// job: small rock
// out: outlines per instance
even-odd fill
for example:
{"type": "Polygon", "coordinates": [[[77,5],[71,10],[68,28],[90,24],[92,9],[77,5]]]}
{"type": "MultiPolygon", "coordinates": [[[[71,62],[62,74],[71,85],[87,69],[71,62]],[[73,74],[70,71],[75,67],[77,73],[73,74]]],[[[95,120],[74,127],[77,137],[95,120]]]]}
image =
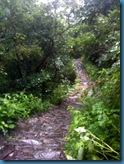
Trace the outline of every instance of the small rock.
{"type": "Polygon", "coordinates": [[[69,99],[77,99],[79,97],[77,96],[69,96],[69,99]]]}
{"type": "Polygon", "coordinates": [[[9,157],[12,157],[14,155],[14,151],[13,153],[9,154],[9,157]]]}
{"type": "Polygon", "coordinates": [[[21,140],[19,141],[23,142],[27,144],[40,146],[42,143],[39,142],[39,141],[31,139],[26,139],[28,140],[21,140]]]}
{"type": "Polygon", "coordinates": [[[38,152],[34,155],[35,159],[39,159],[50,160],[55,158],[59,156],[60,156],[60,152],[58,151],[54,151],[48,150],[50,151],[45,152],[47,151],[43,152],[40,151],[38,152]]]}
{"type": "Polygon", "coordinates": [[[44,139],[43,142],[46,144],[53,143],[56,142],[52,139],[44,139]]]}
{"type": "Polygon", "coordinates": [[[0,146],[0,150],[2,150],[4,147],[5,146],[0,146]]]}
{"type": "Polygon", "coordinates": [[[28,122],[28,123],[33,125],[34,124],[38,121],[38,118],[31,118],[33,119],[30,118],[28,122]]]}
{"type": "Polygon", "coordinates": [[[83,104],[79,102],[75,102],[76,105],[81,105],[83,104]]]}

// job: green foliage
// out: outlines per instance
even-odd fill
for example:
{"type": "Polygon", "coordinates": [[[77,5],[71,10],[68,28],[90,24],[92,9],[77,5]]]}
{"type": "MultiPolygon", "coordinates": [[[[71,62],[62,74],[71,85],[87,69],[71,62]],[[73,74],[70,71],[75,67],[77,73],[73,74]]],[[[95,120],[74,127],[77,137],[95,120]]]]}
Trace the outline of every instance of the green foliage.
{"type": "Polygon", "coordinates": [[[42,100],[36,97],[31,94],[29,95],[27,95],[23,92],[19,92],[21,93],[11,94],[6,94],[0,97],[0,130],[5,134],[7,133],[8,129],[11,129],[15,127],[15,126],[14,122],[19,119],[22,118],[27,118],[32,113],[41,112],[45,111],[48,107],[49,106],[49,102],[46,101],[42,102],[42,100]]]}
{"type": "Polygon", "coordinates": [[[101,14],[95,15],[94,17],[94,21],[92,22],[92,26],[87,22],[86,21],[81,24],[77,26],[72,31],[71,29],[70,36],[71,36],[68,40],[68,44],[70,45],[69,50],[71,54],[75,57],[82,57],[82,55],[86,57],[85,58],[89,60],[94,64],[99,67],[111,67],[114,62],[118,61],[120,53],[120,12],[119,8],[114,9],[113,7],[113,10],[109,10],[107,15],[101,14]]]}
{"type": "Polygon", "coordinates": [[[65,147],[65,153],[75,159],[92,160],[119,160],[120,158],[120,103],[120,62],[118,61],[113,64],[111,68],[104,68],[101,70],[96,72],[96,69],[93,69],[94,66],[90,65],[84,66],[90,75],[91,79],[94,76],[92,75],[96,73],[95,79],[97,85],[92,86],[85,90],[80,101],[82,103],[82,107],[78,110],[71,107],[72,119],[72,123],[70,126],[69,132],[66,139],[67,143],[65,147]],[[83,129],[85,126],[85,133],[77,133],[75,129],[83,129]],[[81,158],[78,158],[80,153],[78,152],[82,151],[81,158]],[[90,91],[92,94],[90,97],[88,94],[90,91]],[[90,152],[91,147],[93,150],[90,152]]]}
{"type": "Polygon", "coordinates": [[[6,89],[7,88],[9,87],[7,78],[7,74],[3,68],[0,68],[0,92],[2,92],[3,93],[6,89]]]}
{"type": "MultiPolygon", "coordinates": [[[[80,128],[80,126],[77,128],[73,128],[73,134],[74,138],[68,138],[67,136],[66,140],[69,142],[66,145],[66,151],[65,151],[67,159],[83,160],[110,160],[108,159],[115,160],[119,160],[120,157],[118,152],[112,148],[112,147],[96,136],[90,131],[86,129],[82,126],[80,128]],[[71,144],[71,149],[68,149],[68,148],[71,144]]],[[[77,120],[79,118],[78,116],[77,120]]],[[[75,119],[76,121],[76,116],[75,119]]]]}
{"type": "Polygon", "coordinates": [[[72,123],[70,126],[68,134],[66,138],[65,153],[66,154],[73,157],[73,158],[81,160],[119,160],[120,158],[120,116],[119,109],[115,109],[107,108],[102,100],[97,98],[97,100],[93,97],[89,97],[84,99],[83,100],[83,108],[81,108],[79,112],[73,108],[71,109],[72,117],[72,123]],[[83,151],[80,158],[78,158],[79,156],[79,152],[82,147],[83,151]],[[84,131],[84,127],[86,128],[84,131]]]}
{"type": "Polygon", "coordinates": [[[119,37],[120,33],[119,28],[119,9],[108,11],[108,15],[98,14],[94,19],[92,23],[92,27],[84,24],[73,31],[78,34],[72,38],[76,41],[71,42],[73,46],[76,44],[77,48],[75,52],[79,52],[78,49],[83,54],[81,57],[83,65],[87,72],[90,78],[95,81],[95,85],[90,87],[84,91],[80,100],[82,107],[78,110],[72,107],[70,107],[72,115],[72,122],[70,126],[68,134],[66,138],[65,152],[67,159],[88,160],[120,160],[120,46],[119,37]],[[89,97],[89,92],[92,93],[89,97]],[[115,24],[115,19],[117,21],[115,24]],[[82,32],[85,31],[85,33],[82,32]]]}
{"type": "Polygon", "coordinates": [[[75,67],[74,65],[74,61],[69,57],[65,58],[58,58],[58,60],[56,62],[56,67],[59,71],[60,72],[56,72],[56,75],[58,80],[53,83],[52,84],[52,80],[50,84],[49,82],[47,83],[46,84],[47,89],[46,89],[49,95],[48,97],[50,98],[51,103],[56,104],[60,104],[65,98],[65,96],[68,91],[68,90],[75,81],[76,77],[75,67]],[[60,81],[60,84],[58,84],[58,81],[60,81]],[[69,61],[68,63],[66,62],[69,61]],[[49,84],[51,85],[48,85],[49,84]]]}
{"type": "Polygon", "coordinates": [[[98,79],[97,78],[97,82],[98,82],[101,89],[102,95],[101,93],[101,97],[105,102],[107,101],[108,106],[112,108],[120,108],[120,61],[118,61],[113,64],[111,68],[107,69],[101,69],[103,70],[99,72],[100,75],[98,79]]]}
{"type": "Polygon", "coordinates": [[[56,105],[61,104],[62,100],[63,102],[70,86],[69,85],[68,83],[63,83],[65,84],[61,84],[56,88],[54,89],[50,96],[51,97],[50,100],[51,98],[51,103],[56,104],[56,105]]]}
{"type": "Polygon", "coordinates": [[[66,36],[63,31],[66,30],[61,18],[60,14],[56,14],[55,10],[57,10],[58,4],[54,5],[54,3],[45,4],[41,3],[40,5],[36,4],[36,1],[18,1],[2,1],[1,4],[0,10],[3,14],[1,18],[0,27],[1,34],[0,35],[0,59],[0,68],[4,69],[2,71],[7,73],[7,77],[3,76],[1,83],[0,88],[1,93],[14,92],[23,90],[34,93],[37,95],[43,95],[47,93],[52,91],[61,81],[67,79],[74,83],[75,75],[75,71],[71,65],[72,63],[67,49],[66,42],[66,36]],[[8,11],[8,15],[4,14],[4,10],[4,9],[8,11]],[[53,86],[55,81],[55,87],[53,86]]]}
{"type": "Polygon", "coordinates": [[[63,78],[66,77],[68,81],[71,81],[69,82],[74,83],[76,78],[76,75],[74,62],[71,58],[66,65],[66,63],[65,62],[66,66],[64,65],[63,69],[60,71],[62,72],[62,76],[63,78]]]}
{"type": "Polygon", "coordinates": [[[92,64],[91,61],[87,60],[83,55],[81,58],[82,63],[83,61],[83,66],[87,73],[90,79],[94,80],[94,81],[98,78],[98,74],[99,68],[95,65],[92,64]]]}

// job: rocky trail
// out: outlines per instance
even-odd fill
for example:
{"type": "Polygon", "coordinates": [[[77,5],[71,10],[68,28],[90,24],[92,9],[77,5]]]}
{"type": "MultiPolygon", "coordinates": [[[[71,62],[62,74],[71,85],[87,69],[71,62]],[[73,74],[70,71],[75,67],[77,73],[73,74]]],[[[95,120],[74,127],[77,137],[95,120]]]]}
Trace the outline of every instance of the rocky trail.
{"type": "Polygon", "coordinates": [[[66,160],[66,158],[63,152],[63,147],[65,143],[64,141],[64,137],[65,137],[70,123],[70,119],[69,112],[66,110],[69,105],[75,106],[78,108],[80,104],[76,101],[80,98],[81,94],[81,90],[85,90],[92,82],[89,80],[87,75],[85,71],[82,67],[82,62],[78,59],[76,59],[75,62],[77,76],[78,82],[74,86],[69,92],[66,97],[66,101],[62,102],[60,105],[54,106],[56,105],[51,105],[49,109],[44,113],[36,115],[31,116],[29,119],[23,120],[19,120],[17,123],[16,129],[12,130],[9,136],[5,136],[0,138],[0,159],[3,160],[66,160]]]}

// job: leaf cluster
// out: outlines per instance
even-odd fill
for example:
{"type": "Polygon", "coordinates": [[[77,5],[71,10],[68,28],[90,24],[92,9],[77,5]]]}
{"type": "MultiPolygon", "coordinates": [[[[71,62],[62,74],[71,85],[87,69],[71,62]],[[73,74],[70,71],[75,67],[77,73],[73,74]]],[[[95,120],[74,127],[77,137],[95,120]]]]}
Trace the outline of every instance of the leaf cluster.
{"type": "Polygon", "coordinates": [[[11,129],[15,127],[15,121],[19,120],[17,119],[25,118],[29,117],[30,114],[38,112],[42,112],[46,110],[48,108],[49,104],[49,102],[48,101],[44,102],[40,99],[39,98],[34,96],[31,94],[28,95],[23,92],[19,92],[21,93],[9,94],[9,93],[4,95],[0,97],[0,131],[2,131],[5,135],[8,131],[8,129],[11,129]]]}

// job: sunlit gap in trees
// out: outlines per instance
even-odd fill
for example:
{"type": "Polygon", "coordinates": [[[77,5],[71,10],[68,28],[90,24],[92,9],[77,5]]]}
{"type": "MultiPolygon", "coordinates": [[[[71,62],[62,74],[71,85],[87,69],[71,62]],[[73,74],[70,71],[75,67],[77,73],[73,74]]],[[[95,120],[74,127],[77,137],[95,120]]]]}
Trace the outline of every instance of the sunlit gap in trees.
{"type": "MultiPolygon", "coordinates": [[[[45,4],[56,1],[54,0],[37,0],[37,3],[40,3],[38,4],[43,3],[47,3],[45,4]]],[[[80,4],[84,4],[84,1],[79,0],[75,0],[76,3],[80,4]]],[[[59,0],[61,2],[64,0],[59,0]]]]}
{"type": "Polygon", "coordinates": [[[84,5],[84,0],[36,0],[36,3],[40,5],[42,3],[47,4],[45,5],[50,5],[48,4],[53,5],[50,7],[54,6],[52,7],[55,8],[50,10],[54,13],[52,14],[55,14],[58,18],[60,15],[62,21],[63,20],[64,22],[62,23],[66,22],[64,20],[68,20],[66,21],[70,23],[68,24],[78,24],[76,23],[80,22],[80,20],[84,20],[85,18],[83,17],[79,18],[81,19],[77,21],[75,20],[75,16],[74,16],[75,11],[79,9],[80,11],[80,7],[83,7],[84,5]]]}

